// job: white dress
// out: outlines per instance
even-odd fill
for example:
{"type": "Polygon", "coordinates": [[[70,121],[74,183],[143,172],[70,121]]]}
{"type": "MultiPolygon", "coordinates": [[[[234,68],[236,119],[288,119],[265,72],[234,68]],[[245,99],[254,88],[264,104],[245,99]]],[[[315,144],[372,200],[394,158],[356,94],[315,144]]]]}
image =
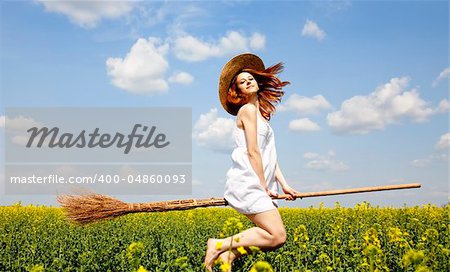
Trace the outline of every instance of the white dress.
{"type": "MultiPolygon", "coordinates": [[[[272,200],[265,191],[260,182],[249,160],[244,130],[240,129],[235,122],[233,130],[233,135],[235,143],[234,149],[231,156],[233,164],[226,174],[226,181],[224,197],[229,205],[241,213],[246,214],[255,214],[274,209],[278,206],[276,200],[272,200]]],[[[274,192],[278,192],[278,184],[275,179],[275,172],[277,160],[277,155],[275,145],[275,140],[273,131],[268,122],[264,120],[258,114],[257,121],[257,141],[261,153],[265,179],[268,187],[274,192]]]]}

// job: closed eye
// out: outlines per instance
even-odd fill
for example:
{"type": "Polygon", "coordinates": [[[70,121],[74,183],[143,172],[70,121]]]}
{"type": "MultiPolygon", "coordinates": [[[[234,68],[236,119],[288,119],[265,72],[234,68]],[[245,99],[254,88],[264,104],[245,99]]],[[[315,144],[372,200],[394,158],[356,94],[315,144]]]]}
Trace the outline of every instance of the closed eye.
{"type": "MultiPolygon", "coordinates": [[[[246,82],[246,80],[242,80],[241,82],[240,80],[240,84],[242,84],[246,82]]],[[[248,81],[252,81],[255,79],[253,78],[248,78],[248,81]]]]}

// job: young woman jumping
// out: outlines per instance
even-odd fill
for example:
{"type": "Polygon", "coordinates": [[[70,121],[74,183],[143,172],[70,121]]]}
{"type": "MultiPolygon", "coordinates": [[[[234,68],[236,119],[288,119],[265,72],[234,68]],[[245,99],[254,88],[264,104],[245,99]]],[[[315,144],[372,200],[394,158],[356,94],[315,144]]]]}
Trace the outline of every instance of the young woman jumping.
{"type": "Polygon", "coordinates": [[[231,156],[233,164],[227,173],[224,197],[230,206],[239,212],[247,216],[256,226],[233,236],[222,239],[208,239],[204,264],[210,272],[215,262],[219,257],[224,263],[228,263],[231,271],[231,263],[240,256],[238,248],[242,247],[249,251],[249,246],[255,246],[264,251],[273,250],[282,246],[286,240],[286,231],[277,207],[277,202],[270,197],[277,196],[278,183],[285,194],[288,194],[287,200],[295,200],[295,194],[299,193],[288,185],[282,173],[277,160],[274,133],[269,122],[275,111],[275,105],[279,103],[284,93],[282,88],[290,83],[280,80],[277,76],[283,69],[281,62],[266,69],[262,60],[257,55],[247,53],[236,56],[226,63],[221,72],[219,83],[219,96],[222,105],[227,112],[236,117],[236,123],[233,129],[233,135],[235,142],[235,146],[231,156]]]}

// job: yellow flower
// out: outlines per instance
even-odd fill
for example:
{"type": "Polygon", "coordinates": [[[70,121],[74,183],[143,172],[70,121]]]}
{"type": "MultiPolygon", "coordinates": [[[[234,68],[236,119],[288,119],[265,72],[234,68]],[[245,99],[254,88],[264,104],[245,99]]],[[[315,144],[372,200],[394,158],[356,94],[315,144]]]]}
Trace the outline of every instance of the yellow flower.
{"type": "Polygon", "coordinates": [[[216,249],[219,250],[223,247],[222,246],[223,242],[219,241],[220,242],[216,242],[216,249]]]}
{"type": "Polygon", "coordinates": [[[34,265],[31,269],[30,271],[33,272],[44,272],[44,268],[43,265],[34,265]]]}
{"type": "Polygon", "coordinates": [[[244,248],[243,246],[239,246],[237,249],[240,254],[243,255],[247,254],[247,252],[244,248]]]}
{"type": "Polygon", "coordinates": [[[229,262],[223,262],[220,266],[221,271],[225,272],[230,270],[231,267],[230,266],[228,263],[229,262]]]}
{"type": "Polygon", "coordinates": [[[148,272],[148,270],[147,270],[141,265],[136,272],[148,272]]]}
{"type": "Polygon", "coordinates": [[[264,261],[257,261],[252,267],[250,271],[251,272],[273,272],[273,268],[272,267],[268,262],[264,261]]]}

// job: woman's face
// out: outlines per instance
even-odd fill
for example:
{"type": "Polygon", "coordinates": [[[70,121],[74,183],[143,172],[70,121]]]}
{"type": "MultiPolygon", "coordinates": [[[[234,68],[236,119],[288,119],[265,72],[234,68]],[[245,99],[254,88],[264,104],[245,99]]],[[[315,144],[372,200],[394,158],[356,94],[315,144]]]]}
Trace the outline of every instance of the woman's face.
{"type": "Polygon", "coordinates": [[[237,75],[236,80],[237,88],[244,94],[248,95],[252,93],[256,93],[259,89],[258,85],[255,78],[254,79],[253,75],[247,72],[241,72],[241,73],[237,75]]]}

